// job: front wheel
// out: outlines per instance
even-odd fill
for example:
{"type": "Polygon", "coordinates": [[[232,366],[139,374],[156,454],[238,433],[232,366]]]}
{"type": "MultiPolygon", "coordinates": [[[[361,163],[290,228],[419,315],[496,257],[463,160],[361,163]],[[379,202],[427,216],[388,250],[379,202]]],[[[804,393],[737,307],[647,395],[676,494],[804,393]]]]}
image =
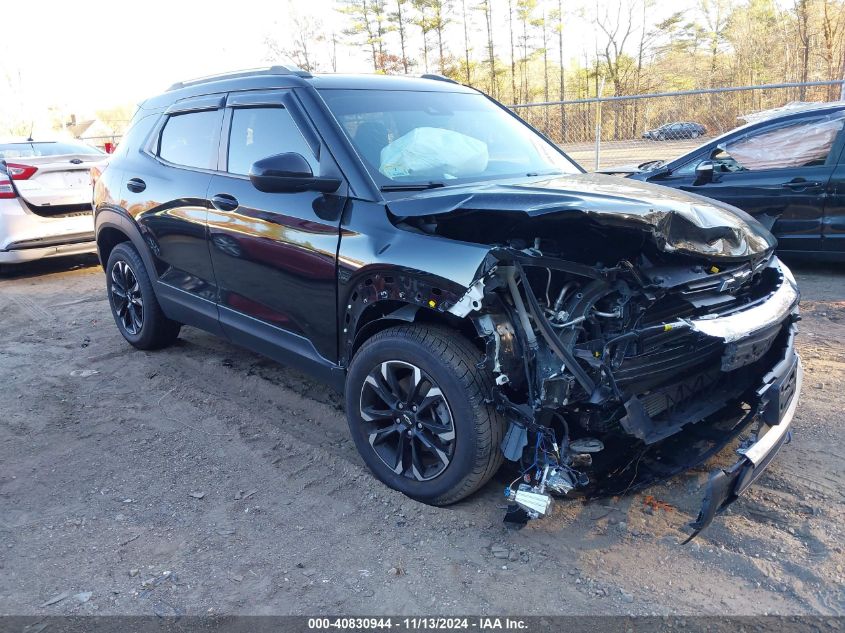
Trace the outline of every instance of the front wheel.
{"type": "Polygon", "coordinates": [[[385,484],[423,502],[438,505],[447,505],[466,497],[487,482],[501,465],[503,457],[500,448],[506,422],[488,401],[493,379],[485,368],[479,368],[482,353],[464,337],[448,328],[413,325],[403,325],[380,332],[364,343],[350,364],[346,387],[346,411],[352,437],[367,466],[385,484]]]}

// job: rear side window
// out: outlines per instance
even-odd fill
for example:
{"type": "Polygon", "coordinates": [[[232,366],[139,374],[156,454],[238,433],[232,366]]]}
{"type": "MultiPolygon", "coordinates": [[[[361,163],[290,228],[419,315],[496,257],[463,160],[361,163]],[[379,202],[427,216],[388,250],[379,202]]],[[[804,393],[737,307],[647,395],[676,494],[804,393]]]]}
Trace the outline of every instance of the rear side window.
{"type": "Polygon", "coordinates": [[[238,108],[233,111],[229,142],[228,161],[228,171],[234,174],[247,175],[253,162],[281,153],[293,152],[301,154],[308,162],[314,172],[318,172],[316,160],[309,146],[287,110],[280,107],[268,107],[266,108],[238,108]]]}
{"type": "Polygon", "coordinates": [[[161,134],[159,149],[159,156],[164,160],[177,165],[198,168],[211,169],[216,167],[217,141],[221,120],[222,110],[210,110],[185,114],[171,115],[167,121],[161,134]]]}

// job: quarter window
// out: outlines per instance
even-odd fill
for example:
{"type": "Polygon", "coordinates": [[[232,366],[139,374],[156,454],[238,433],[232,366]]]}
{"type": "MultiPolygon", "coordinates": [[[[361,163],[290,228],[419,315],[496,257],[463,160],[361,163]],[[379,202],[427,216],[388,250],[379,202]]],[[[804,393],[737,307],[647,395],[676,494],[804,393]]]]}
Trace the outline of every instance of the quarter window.
{"type": "Polygon", "coordinates": [[[309,163],[314,173],[318,172],[316,161],[309,146],[286,109],[279,107],[268,107],[264,108],[238,108],[233,111],[228,152],[228,172],[235,174],[247,175],[254,162],[278,154],[292,152],[301,154],[309,163]]]}
{"type": "Polygon", "coordinates": [[[220,128],[221,110],[210,110],[170,116],[161,133],[159,157],[171,163],[182,166],[206,169],[216,168],[217,140],[217,135],[220,128]]]}

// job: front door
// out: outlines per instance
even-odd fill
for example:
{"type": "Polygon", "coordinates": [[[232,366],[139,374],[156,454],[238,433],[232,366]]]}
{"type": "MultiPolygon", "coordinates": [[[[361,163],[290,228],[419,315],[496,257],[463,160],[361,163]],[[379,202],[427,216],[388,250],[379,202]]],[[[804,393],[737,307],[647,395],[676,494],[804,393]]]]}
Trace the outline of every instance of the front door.
{"type": "Polygon", "coordinates": [[[264,193],[255,188],[247,176],[254,162],[280,153],[295,152],[305,157],[315,175],[336,170],[328,151],[320,151],[320,141],[304,117],[290,90],[279,90],[261,94],[245,93],[230,94],[224,125],[224,136],[221,157],[223,172],[212,177],[209,192],[211,206],[208,217],[209,247],[218,287],[220,320],[224,330],[234,340],[253,347],[260,341],[271,341],[276,347],[313,360],[337,361],[336,264],[340,215],[345,198],[309,191],[290,193],[264,193]]]}

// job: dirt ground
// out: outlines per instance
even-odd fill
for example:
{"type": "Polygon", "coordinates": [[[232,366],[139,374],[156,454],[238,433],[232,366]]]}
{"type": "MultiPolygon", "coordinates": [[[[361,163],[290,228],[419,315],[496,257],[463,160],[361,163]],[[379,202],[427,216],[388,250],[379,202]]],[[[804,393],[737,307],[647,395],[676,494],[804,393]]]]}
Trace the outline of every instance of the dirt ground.
{"type": "Polygon", "coordinates": [[[136,351],[121,339],[108,311],[102,271],[90,257],[28,265],[0,280],[0,614],[458,614],[845,614],[845,483],[842,392],[845,385],[845,267],[795,267],[804,296],[800,346],[807,372],[793,439],[751,491],[689,546],[679,544],[701,497],[706,467],[639,494],[591,502],[558,501],[551,517],[516,531],[503,525],[503,485],[495,481],[467,500],[449,508],[428,507],[387,489],[369,475],[348,437],[340,396],[298,373],[197,330],[185,328],[177,346],[154,354],[136,351]]]}

